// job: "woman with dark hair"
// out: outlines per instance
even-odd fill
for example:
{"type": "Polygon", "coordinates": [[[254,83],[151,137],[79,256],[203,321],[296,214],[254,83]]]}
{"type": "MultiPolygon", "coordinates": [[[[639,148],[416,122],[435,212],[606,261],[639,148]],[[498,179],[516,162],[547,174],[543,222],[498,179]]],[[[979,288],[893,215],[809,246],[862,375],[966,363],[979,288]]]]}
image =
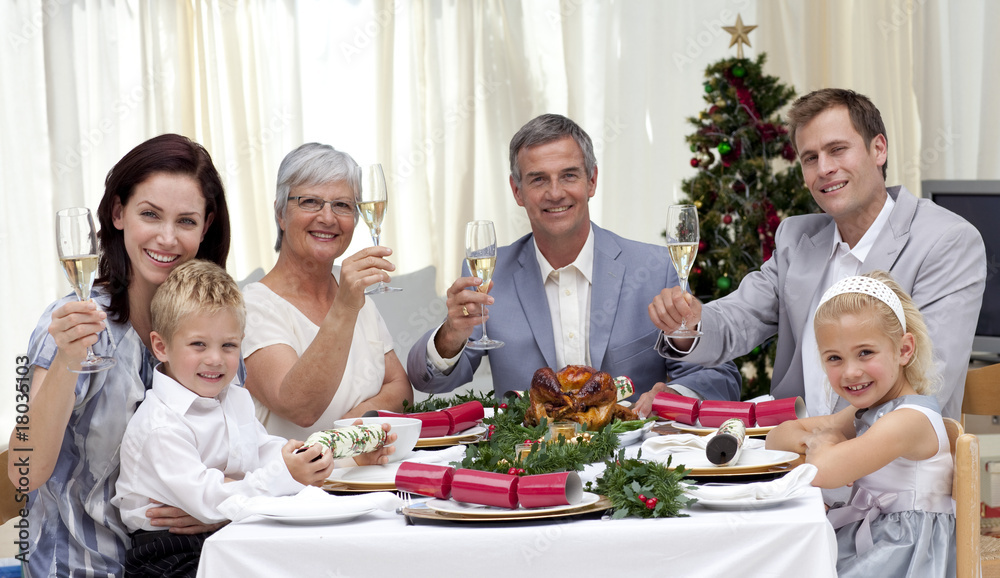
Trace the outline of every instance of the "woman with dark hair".
{"type": "MultiPolygon", "coordinates": [[[[127,153],[109,172],[99,210],[101,251],[99,273],[89,301],[78,301],[74,293],[51,304],[31,335],[28,352],[31,373],[29,407],[24,419],[30,426],[29,440],[11,436],[8,475],[23,492],[31,491],[28,504],[29,547],[28,576],[67,576],[86,571],[86,575],[120,576],[129,537],[116,509],[110,505],[119,471],[119,448],[126,424],[151,385],[155,359],[150,352],[150,303],[156,290],[173,268],[196,257],[209,259],[224,267],[229,247],[229,217],[221,180],[206,149],[185,137],[168,133],[148,140],[127,153]],[[67,367],[84,359],[88,345],[99,355],[115,357],[116,364],[107,371],[88,374],[71,373],[67,367]]],[[[212,530],[174,507],[150,509],[153,525],[168,526],[179,533],[197,533],[212,530]]]]}

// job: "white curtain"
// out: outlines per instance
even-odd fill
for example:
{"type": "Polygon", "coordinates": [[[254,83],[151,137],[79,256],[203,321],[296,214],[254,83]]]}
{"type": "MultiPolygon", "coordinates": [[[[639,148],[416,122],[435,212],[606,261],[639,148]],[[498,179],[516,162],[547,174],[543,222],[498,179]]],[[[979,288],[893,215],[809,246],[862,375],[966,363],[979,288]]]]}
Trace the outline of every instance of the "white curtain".
{"type": "Polygon", "coordinates": [[[499,243],[507,244],[531,230],[523,209],[516,205],[509,187],[508,143],[516,131],[531,118],[546,112],[562,113],[576,120],[594,139],[599,169],[597,196],[591,200],[591,217],[600,225],[639,240],[658,243],[667,205],[674,200],[680,181],[692,174],[684,135],[691,132],[684,119],[703,108],[701,84],[705,66],[727,55],[728,34],[720,28],[733,23],[738,9],[752,21],[755,7],[745,2],[576,2],[508,0],[413,2],[403,5],[383,0],[377,6],[392,17],[379,46],[384,55],[379,70],[378,150],[393,177],[396,209],[389,210],[386,243],[396,248],[396,260],[408,270],[434,263],[441,292],[457,277],[464,252],[464,224],[471,219],[491,219],[497,223],[499,243]]]}
{"type": "MultiPolygon", "coordinates": [[[[208,147],[226,182],[234,232],[229,268],[237,279],[274,263],[272,205],[276,168],[285,153],[308,139],[330,143],[363,161],[382,160],[392,181],[384,243],[393,248],[399,273],[437,265],[439,293],[456,278],[463,255],[465,221],[483,218],[497,221],[499,241],[507,244],[530,230],[522,209],[515,204],[508,185],[508,142],[519,127],[543,111],[565,114],[579,122],[595,141],[599,165],[598,191],[590,206],[594,222],[631,238],[658,244],[665,211],[682,180],[691,176],[687,118],[703,109],[702,73],[710,63],[735,54],[722,27],[733,24],[738,13],[753,30],[747,56],[768,52],[766,71],[803,93],[825,86],[851,87],[872,97],[885,116],[890,146],[889,184],[902,183],[917,194],[922,178],[1000,178],[1000,151],[991,138],[1000,118],[995,102],[1000,86],[988,32],[1000,19],[1000,4],[986,0],[863,1],[855,0],[707,0],[696,2],[641,0],[341,0],[7,0],[0,4],[0,236],[0,295],[5,321],[0,337],[0,375],[11,376],[37,318],[48,303],[69,291],[55,260],[52,217],[56,209],[73,205],[97,206],[108,169],[135,144],[164,131],[185,134],[208,147]]],[[[0,431],[14,415],[5,395],[0,402],[0,431]]],[[[359,230],[354,248],[371,244],[359,230]]]]}
{"type": "MultiPolygon", "coordinates": [[[[0,262],[4,330],[0,335],[0,375],[14,376],[16,357],[25,352],[29,335],[47,304],[71,291],[58,267],[54,242],[53,214],[61,207],[78,206],[98,207],[107,170],[133,146],[155,135],[173,131],[191,137],[209,149],[226,185],[234,237],[228,265],[235,278],[245,277],[254,268],[273,264],[273,191],[278,162],[287,151],[301,143],[302,127],[294,2],[193,0],[178,2],[91,0],[19,0],[0,3],[0,71],[0,112],[4,130],[0,132],[0,262]]],[[[5,444],[14,409],[11,396],[3,395],[0,404],[0,446],[5,444]]]]}
{"type": "Polygon", "coordinates": [[[875,2],[864,0],[815,0],[810,2],[760,1],[758,10],[759,28],[767,33],[757,35],[758,45],[769,54],[770,69],[795,87],[799,94],[828,85],[849,88],[870,96],[882,113],[888,133],[889,153],[888,184],[903,184],[912,192],[920,196],[922,179],[1000,179],[1000,150],[993,140],[996,126],[1000,126],[1000,112],[996,105],[1000,79],[989,45],[989,34],[1000,20],[1000,4],[982,0],[928,0],[921,2],[875,2]]]}

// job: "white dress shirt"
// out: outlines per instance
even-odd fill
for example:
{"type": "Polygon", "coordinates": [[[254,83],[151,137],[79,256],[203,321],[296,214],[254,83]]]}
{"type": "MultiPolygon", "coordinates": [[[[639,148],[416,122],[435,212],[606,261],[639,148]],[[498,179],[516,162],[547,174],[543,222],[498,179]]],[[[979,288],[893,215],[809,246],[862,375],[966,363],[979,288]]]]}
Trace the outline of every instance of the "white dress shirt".
{"type": "Polygon", "coordinates": [[[544,286],[552,322],[557,369],[570,365],[590,365],[589,339],[590,319],[589,315],[594,257],[594,234],[591,226],[587,240],[574,262],[557,270],[553,268],[535,244],[535,252],[544,286]]]}
{"type": "Polygon", "coordinates": [[[304,486],[292,478],[280,453],[286,439],[268,435],[255,416],[254,405],[249,393],[239,386],[229,385],[215,398],[200,397],[163,373],[160,365],[154,373],[152,388],[128,424],[121,444],[121,469],[112,503],[120,508],[122,520],[130,531],[142,530],[157,531],[165,528],[152,526],[144,513],[151,507],[150,499],[180,508],[203,523],[214,523],[227,520],[218,508],[226,499],[238,496],[244,498],[261,495],[276,496],[297,494],[304,486]],[[226,483],[225,478],[238,480],[226,483]]]}
{"type": "Polygon", "coordinates": [[[829,415],[833,413],[839,398],[830,385],[826,377],[820,357],[814,327],[814,314],[825,291],[840,280],[857,275],[881,231],[886,225],[895,202],[890,195],[886,195],[886,200],[879,214],[863,236],[853,248],[843,241],[839,228],[835,226],[833,249],[824,269],[822,281],[813,297],[811,310],[813,314],[809,316],[802,338],[802,348],[804,387],[806,394],[806,406],[809,416],[829,415]]]}

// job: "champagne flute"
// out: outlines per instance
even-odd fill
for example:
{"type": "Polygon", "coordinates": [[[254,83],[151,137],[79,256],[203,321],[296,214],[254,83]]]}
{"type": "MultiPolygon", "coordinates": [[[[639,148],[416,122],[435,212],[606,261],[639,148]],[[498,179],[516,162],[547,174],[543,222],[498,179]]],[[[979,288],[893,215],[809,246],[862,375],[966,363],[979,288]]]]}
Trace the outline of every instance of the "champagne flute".
{"type": "MultiPolygon", "coordinates": [[[[496,261],[497,246],[494,225],[492,221],[484,220],[478,220],[467,223],[466,242],[466,256],[469,268],[471,273],[482,280],[482,284],[477,289],[484,294],[488,291],[496,261]]],[[[486,308],[484,304],[481,311],[483,332],[481,339],[474,341],[470,340],[466,345],[467,348],[475,350],[486,350],[495,349],[503,346],[504,342],[488,338],[486,331],[485,314],[486,308]]]]}
{"type": "MultiPolygon", "coordinates": [[[[387,207],[387,189],[382,166],[378,163],[360,167],[361,174],[359,191],[355,198],[361,217],[369,227],[375,247],[380,244],[381,227],[387,207]]],[[[402,291],[401,288],[391,287],[380,281],[366,290],[365,294],[369,295],[388,292],[402,291]]]]}
{"type": "MultiPolygon", "coordinates": [[[[67,208],[59,211],[56,216],[56,230],[58,254],[66,275],[80,301],[88,300],[98,270],[98,259],[96,230],[92,215],[88,208],[67,208]]],[[[95,373],[109,369],[117,363],[114,358],[97,356],[89,345],[86,358],[78,364],[71,365],[67,368],[73,373],[95,373]]]]}
{"type": "MultiPolygon", "coordinates": [[[[667,245],[671,260],[679,278],[681,290],[688,292],[688,277],[698,251],[699,237],[699,221],[696,207],[692,205],[669,205],[668,212],[666,230],[667,245]]],[[[690,338],[699,336],[704,333],[686,326],[686,319],[682,319],[681,325],[667,337],[690,338]]]]}

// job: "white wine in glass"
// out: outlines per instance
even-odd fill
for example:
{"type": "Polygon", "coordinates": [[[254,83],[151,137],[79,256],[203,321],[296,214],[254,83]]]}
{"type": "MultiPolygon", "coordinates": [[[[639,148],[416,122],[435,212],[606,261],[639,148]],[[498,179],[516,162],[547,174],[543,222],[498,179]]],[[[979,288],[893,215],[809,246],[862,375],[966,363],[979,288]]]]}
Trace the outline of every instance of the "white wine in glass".
{"type": "MultiPolygon", "coordinates": [[[[696,207],[692,205],[670,205],[668,209],[666,232],[667,246],[674,267],[679,279],[681,290],[688,292],[688,278],[697,254],[699,241],[699,221],[696,207]]],[[[682,319],[681,325],[668,336],[678,338],[690,338],[702,335],[697,329],[687,327],[686,320],[682,319]]]]}
{"type": "MultiPolygon", "coordinates": [[[[86,208],[69,208],[58,211],[56,217],[56,230],[58,254],[66,275],[80,301],[88,300],[97,274],[98,260],[96,230],[91,212],[86,208]]],[[[86,358],[77,365],[71,365],[67,368],[74,373],[92,373],[107,370],[116,364],[115,358],[97,356],[88,345],[86,358]]]]}
{"type": "MultiPolygon", "coordinates": [[[[467,223],[466,248],[466,258],[471,273],[482,280],[482,284],[478,288],[479,292],[486,293],[489,288],[496,262],[497,244],[493,221],[478,220],[467,223]]],[[[483,333],[479,340],[471,340],[466,344],[467,348],[478,350],[487,350],[499,348],[505,344],[501,341],[490,339],[487,335],[486,331],[485,312],[486,308],[484,304],[481,310],[483,333]]]]}
{"type": "MultiPolygon", "coordinates": [[[[387,208],[387,189],[383,171],[381,164],[373,164],[360,167],[360,189],[356,198],[356,203],[361,216],[370,230],[374,244],[378,246],[380,242],[381,227],[387,208]]],[[[390,287],[381,281],[365,290],[368,295],[388,292],[401,291],[401,288],[390,287]]]]}

